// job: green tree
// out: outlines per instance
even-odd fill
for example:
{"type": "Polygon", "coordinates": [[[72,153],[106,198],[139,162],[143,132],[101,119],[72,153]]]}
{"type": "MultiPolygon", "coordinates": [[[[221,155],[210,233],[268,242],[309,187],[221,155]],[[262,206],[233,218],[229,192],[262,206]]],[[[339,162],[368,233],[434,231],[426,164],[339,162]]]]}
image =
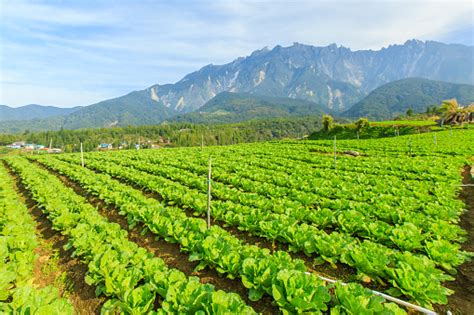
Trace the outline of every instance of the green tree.
{"type": "Polygon", "coordinates": [[[334,124],[334,120],[332,116],[328,115],[323,115],[322,119],[323,129],[324,130],[327,132],[331,130],[332,129],[334,124]]]}
{"type": "Polygon", "coordinates": [[[406,115],[410,117],[413,116],[414,113],[412,108],[408,108],[407,112],[406,110],[406,115]]]}
{"type": "Polygon", "coordinates": [[[369,120],[366,118],[360,118],[355,122],[356,130],[359,132],[363,130],[368,128],[369,126],[369,120]]]}

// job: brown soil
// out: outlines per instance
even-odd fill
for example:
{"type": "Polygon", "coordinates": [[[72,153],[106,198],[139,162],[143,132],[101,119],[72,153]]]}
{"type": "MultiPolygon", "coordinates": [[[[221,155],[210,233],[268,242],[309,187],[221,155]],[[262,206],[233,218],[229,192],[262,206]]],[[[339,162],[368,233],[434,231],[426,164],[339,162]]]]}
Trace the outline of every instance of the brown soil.
{"type": "MultiPolygon", "coordinates": [[[[359,155],[355,155],[347,153],[345,153],[346,149],[342,152],[339,151],[335,154],[338,156],[352,157],[357,158],[359,157],[370,156],[366,154],[359,151],[359,155]]],[[[313,153],[315,153],[319,155],[328,156],[334,156],[334,152],[328,152],[316,149],[309,149],[308,152],[313,153]]]]}
{"type": "MultiPolygon", "coordinates": [[[[456,292],[448,298],[448,305],[437,307],[437,311],[444,314],[448,309],[454,314],[473,314],[474,310],[474,259],[459,266],[455,281],[445,283],[446,286],[456,292]]],[[[464,186],[459,196],[460,199],[464,201],[467,210],[461,217],[460,225],[467,233],[467,241],[461,245],[462,249],[470,252],[474,252],[474,186],[464,186]]],[[[474,184],[470,174],[470,167],[466,166],[463,170],[463,184],[474,184]]]]}
{"type": "Polygon", "coordinates": [[[100,314],[101,305],[106,301],[104,297],[98,298],[95,295],[95,288],[88,285],[84,282],[84,278],[88,269],[86,265],[77,259],[71,257],[73,249],[66,251],[63,247],[67,242],[67,237],[52,229],[52,224],[42,212],[38,205],[31,197],[29,191],[25,189],[19,177],[6,165],[9,172],[15,182],[15,188],[27,206],[29,211],[36,223],[37,236],[40,244],[35,252],[38,256],[34,266],[34,276],[33,283],[41,288],[50,285],[57,287],[61,295],[68,298],[78,314],[100,314]]]}
{"type": "MultiPolygon", "coordinates": [[[[42,164],[38,163],[38,165],[49,171],[60,179],[66,186],[71,188],[78,194],[84,197],[93,205],[98,208],[100,214],[107,218],[110,222],[114,222],[118,224],[124,229],[128,231],[129,240],[146,249],[157,257],[163,259],[168,266],[182,271],[188,276],[195,276],[200,278],[201,283],[209,283],[213,285],[218,289],[228,292],[234,292],[240,295],[248,305],[252,306],[256,311],[265,314],[275,314],[279,313],[278,308],[274,305],[271,297],[266,295],[260,300],[256,302],[248,300],[248,291],[238,279],[228,279],[223,275],[219,275],[214,269],[206,268],[200,271],[193,271],[199,262],[190,262],[188,259],[188,254],[180,251],[179,244],[168,243],[162,239],[158,239],[155,235],[148,231],[143,236],[141,232],[145,227],[142,223],[129,230],[127,221],[124,217],[120,215],[118,210],[111,206],[106,204],[98,198],[89,194],[78,184],[67,177],[58,173],[42,164]]],[[[158,194],[154,193],[147,193],[147,195],[153,195],[154,198],[159,198],[158,194]]]]}

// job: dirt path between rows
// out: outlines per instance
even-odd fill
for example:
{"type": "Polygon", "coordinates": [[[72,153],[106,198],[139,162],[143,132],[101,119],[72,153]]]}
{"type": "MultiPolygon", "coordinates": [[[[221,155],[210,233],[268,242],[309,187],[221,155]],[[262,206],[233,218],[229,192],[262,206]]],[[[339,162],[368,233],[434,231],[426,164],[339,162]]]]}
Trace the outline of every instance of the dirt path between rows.
{"type": "Polygon", "coordinates": [[[190,262],[188,253],[181,252],[179,244],[168,243],[162,239],[157,239],[157,237],[149,231],[145,233],[140,232],[146,228],[143,224],[137,224],[133,229],[129,229],[127,221],[125,217],[119,214],[119,210],[107,204],[98,198],[90,194],[77,183],[65,176],[57,172],[38,162],[32,162],[50,172],[62,181],[64,185],[72,189],[78,194],[86,198],[89,203],[98,208],[99,213],[110,221],[119,224],[123,230],[127,230],[129,240],[146,249],[157,257],[163,259],[168,267],[180,270],[188,276],[194,276],[199,277],[202,283],[210,283],[220,290],[224,290],[227,292],[234,292],[240,295],[248,305],[252,306],[257,312],[265,314],[275,314],[279,313],[278,309],[272,302],[272,298],[268,296],[264,296],[260,301],[251,301],[248,297],[248,291],[238,279],[229,279],[223,275],[219,275],[214,269],[206,268],[200,271],[193,271],[199,262],[190,262]]]}
{"type": "Polygon", "coordinates": [[[52,224],[31,197],[30,193],[23,185],[20,178],[6,165],[7,169],[15,184],[14,188],[27,207],[32,217],[36,223],[36,229],[39,245],[34,252],[39,256],[34,265],[34,274],[33,283],[41,288],[49,285],[54,286],[59,289],[60,295],[69,299],[73,306],[77,314],[100,314],[101,305],[105,302],[105,298],[97,298],[95,295],[95,288],[88,285],[83,281],[88,268],[86,265],[76,258],[72,258],[73,249],[66,251],[63,247],[67,242],[67,237],[52,229],[52,224]]]}
{"type": "MultiPolygon", "coordinates": [[[[445,286],[455,291],[454,294],[449,297],[447,306],[441,306],[437,308],[438,313],[445,314],[449,310],[454,314],[474,314],[474,259],[459,266],[455,281],[445,283],[445,286]]],[[[474,186],[463,186],[461,191],[459,197],[466,205],[467,210],[461,217],[460,225],[467,233],[466,240],[461,247],[464,251],[474,252],[474,186]]],[[[471,179],[470,168],[471,167],[467,166],[462,171],[463,178],[462,183],[465,185],[470,184],[474,184],[474,180],[471,179]]]]}
{"type": "MultiPolygon", "coordinates": [[[[454,314],[471,314],[474,309],[474,269],[473,262],[467,262],[460,267],[455,281],[445,283],[445,285],[456,292],[449,297],[449,304],[445,306],[436,305],[435,310],[441,314],[445,314],[449,310],[454,314]]],[[[131,240],[148,249],[162,258],[173,267],[184,270],[186,274],[199,276],[205,282],[216,284],[224,279],[219,280],[213,276],[207,277],[203,272],[193,273],[189,266],[184,266],[180,261],[187,260],[187,254],[179,252],[179,249],[165,249],[161,246],[176,246],[174,245],[158,245],[150,233],[143,236],[139,235],[142,225],[129,232],[131,240]]],[[[465,186],[462,190],[459,197],[467,206],[468,211],[462,215],[460,224],[462,228],[468,232],[467,240],[462,246],[463,250],[474,252],[474,187],[465,186]]],[[[112,221],[120,224],[123,228],[127,228],[126,220],[122,216],[118,215],[118,211],[104,204],[96,198],[87,194],[80,186],[69,179],[49,169],[40,163],[37,163],[63,180],[66,185],[75,189],[77,193],[86,197],[93,204],[101,209],[101,213],[106,216],[112,221]]],[[[255,244],[262,247],[268,248],[272,251],[278,249],[287,250],[287,245],[269,241],[265,239],[223,224],[211,218],[212,223],[220,226],[248,244],[255,244]]],[[[292,254],[293,258],[303,259],[312,272],[318,272],[328,276],[350,281],[354,271],[350,268],[344,269],[345,265],[338,264],[338,269],[334,270],[328,266],[312,266],[312,259],[302,254],[292,254]]],[[[155,192],[150,192],[135,184],[126,182],[130,186],[143,192],[146,197],[162,200],[161,196],[155,192]]],[[[473,183],[470,178],[469,166],[463,170],[463,184],[473,183]]],[[[258,305],[250,303],[255,309],[268,313],[269,309],[263,306],[265,303],[258,305]]],[[[383,287],[374,283],[364,285],[375,290],[383,291],[383,287]]],[[[190,217],[195,216],[190,209],[182,208],[190,217]]],[[[231,291],[236,291],[245,296],[244,292],[234,287],[231,291]]],[[[123,180],[116,178],[115,179],[123,182],[123,180]]]]}

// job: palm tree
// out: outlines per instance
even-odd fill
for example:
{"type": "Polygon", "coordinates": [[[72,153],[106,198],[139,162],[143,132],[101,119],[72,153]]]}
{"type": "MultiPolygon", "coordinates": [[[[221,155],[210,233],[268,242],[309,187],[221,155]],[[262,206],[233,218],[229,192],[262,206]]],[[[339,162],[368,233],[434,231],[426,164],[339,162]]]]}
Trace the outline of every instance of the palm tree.
{"type": "Polygon", "coordinates": [[[443,114],[451,114],[457,112],[460,107],[456,99],[448,99],[450,100],[446,100],[442,101],[441,107],[440,109],[443,114]]]}
{"type": "Polygon", "coordinates": [[[458,104],[456,99],[452,99],[450,100],[446,100],[442,102],[441,109],[442,113],[441,124],[462,124],[465,122],[471,122],[473,118],[474,108],[474,104],[467,106],[463,107],[458,104]]]}

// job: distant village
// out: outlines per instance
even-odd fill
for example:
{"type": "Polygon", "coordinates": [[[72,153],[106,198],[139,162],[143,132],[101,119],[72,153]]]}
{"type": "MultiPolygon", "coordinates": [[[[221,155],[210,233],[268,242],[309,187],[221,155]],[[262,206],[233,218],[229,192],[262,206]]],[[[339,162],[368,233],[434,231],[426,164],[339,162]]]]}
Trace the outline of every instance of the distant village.
{"type": "Polygon", "coordinates": [[[37,144],[31,143],[27,143],[24,141],[18,141],[6,146],[7,148],[16,149],[21,149],[27,151],[39,151],[47,153],[61,153],[62,151],[61,149],[57,148],[47,147],[44,145],[37,144]]]}
{"type": "MultiPolygon", "coordinates": [[[[13,149],[17,149],[27,151],[35,151],[43,153],[50,153],[54,154],[57,153],[61,153],[64,151],[60,148],[54,148],[51,143],[47,146],[40,144],[30,143],[26,143],[26,141],[18,141],[6,146],[8,148],[13,149]]],[[[115,147],[110,143],[101,143],[97,145],[96,149],[100,151],[111,150],[133,149],[137,150],[143,148],[157,149],[163,146],[155,143],[149,140],[141,143],[130,144],[123,142],[119,145],[115,147]]],[[[160,137],[160,140],[163,142],[160,144],[170,144],[169,140],[165,140],[160,137]]]]}

